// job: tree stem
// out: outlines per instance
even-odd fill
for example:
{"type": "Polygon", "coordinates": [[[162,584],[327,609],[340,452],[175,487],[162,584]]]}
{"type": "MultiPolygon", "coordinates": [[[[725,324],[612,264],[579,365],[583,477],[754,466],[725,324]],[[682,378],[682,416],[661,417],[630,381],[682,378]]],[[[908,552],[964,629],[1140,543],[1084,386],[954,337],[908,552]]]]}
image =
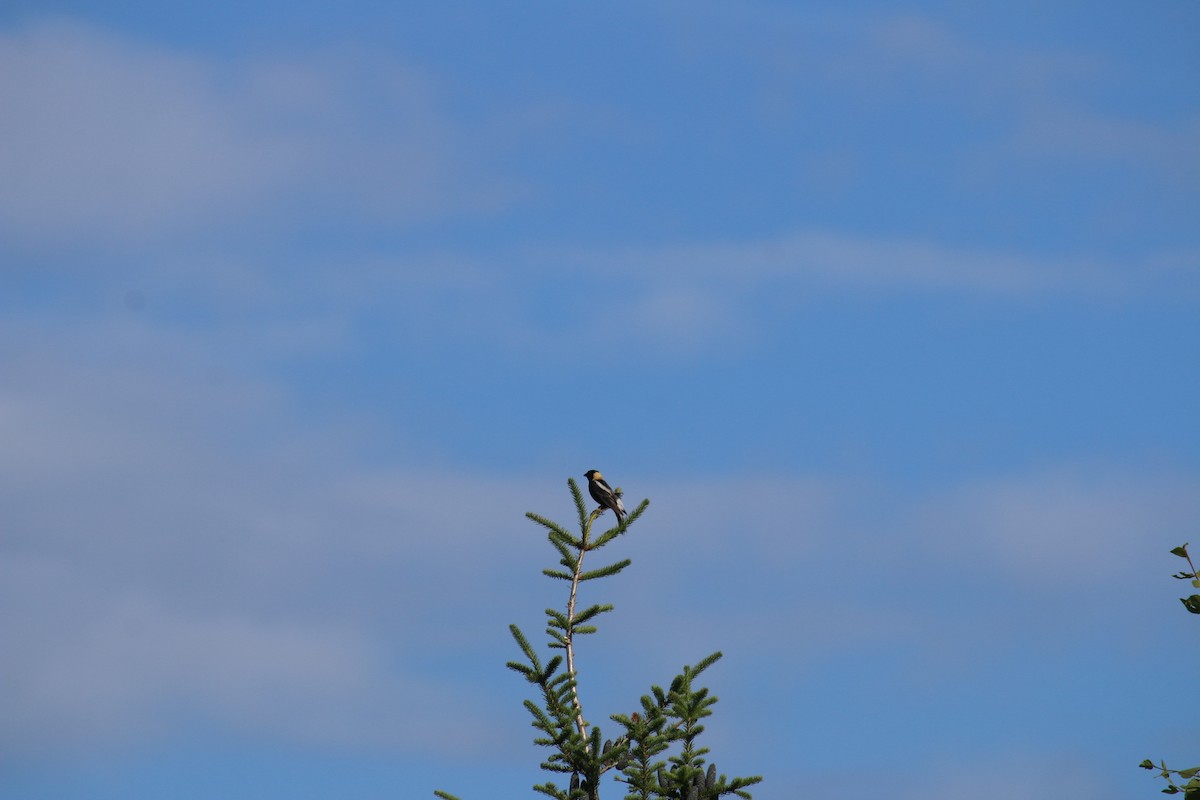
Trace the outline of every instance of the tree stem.
{"type": "Polygon", "coordinates": [[[597,516],[593,513],[588,519],[582,535],[581,545],[573,575],[567,609],[567,629],[565,637],[566,645],[567,668],[572,677],[572,696],[576,714],[576,726],[584,741],[585,749],[590,753],[590,746],[587,740],[587,728],[579,695],[573,642],[574,638],[575,604],[584,555],[587,549],[591,525],[597,516]]]}

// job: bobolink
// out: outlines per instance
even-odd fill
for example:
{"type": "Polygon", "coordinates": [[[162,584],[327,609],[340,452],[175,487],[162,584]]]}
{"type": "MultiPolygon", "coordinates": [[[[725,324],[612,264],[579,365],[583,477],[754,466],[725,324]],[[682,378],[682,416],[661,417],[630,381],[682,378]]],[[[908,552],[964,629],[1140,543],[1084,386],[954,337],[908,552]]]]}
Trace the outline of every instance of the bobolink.
{"type": "Polygon", "coordinates": [[[589,480],[588,489],[592,498],[602,507],[612,509],[617,516],[618,522],[622,522],[626,513],[621,499],[604,479],[599,470],[588,470],[584,475],[589,480]]]}

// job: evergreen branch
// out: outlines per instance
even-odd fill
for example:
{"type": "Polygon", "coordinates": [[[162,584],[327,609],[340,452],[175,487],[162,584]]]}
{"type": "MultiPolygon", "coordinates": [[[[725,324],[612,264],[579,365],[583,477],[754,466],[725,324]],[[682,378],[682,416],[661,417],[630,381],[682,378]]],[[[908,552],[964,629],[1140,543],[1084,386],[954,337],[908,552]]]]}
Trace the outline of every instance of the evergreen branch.
{"type": "Polygon", "coordinates": [[[575,504],[578,514],[581,530],[587,530],[589,527],[587,523],[587,511],[583,495],[577,483],[573,478],[569,478],[568,482],[575,504]]]}
{"type": "Polygon", "coordinates": [[[599,726],[593,726],[591,730],[589,746],[589,752],[598,753],[602,752],[601,732],[599,726]]]}
{"type": "Polygon", "coordinates": [[[618,574],[633,562],[629,558],[625,560],[594,570],[583,573],[579,576],[579,581],[586,581],[618,574]]]}
{"type": "Polygon", "coordinates": [[[545,568],[541,572],[548,577],[556,579],[568,580],[572,580],[572,575],[547,568],[545,568]]]}
{"type": "Polygon", "coordinates": [[[628,516],[626,520],[611,528],[605,532],[594,541],[591,549],[597,549],[607,544],[619,535],[625,532],[628,526],[628,516]]]}
{"type": "MultiPolygon", "coordinates": [[[[567,688],[560,688],[566,686],[564,685],[574,680],[574,675],[569,672],[563,672],[549,682],[549,686],[560,689],[561,692],[566,692],[567,688]]],[[[555,656],[556,660],[561,663],[561,656],[555,656]]]]}
{"type": "Polygon", "coordinates": [[[435,790],[434,795],[442,800],[460,800],[459,798],[453,795],[441,790],[435,790]]]}
{"type": "Polygon", "coordinates": [[[579,549],[582,543],[570,536],[562,536],[555,532],[551,532],[548,536],[548,540],[554,546],[561,556],[560,563],[569,569],[574,569],[574,563],[575,559],[571,552],[571,548],[579,549]]]}
{"type": "Polygon", "coordinates": [[[534,683],[538,682],[538,677],[535,671],[528,666],[519,662],[510,661],[506,663],[506,667],[515,671],[522,675],[530,682],[534,683]]]}
{"type": "MultiPolygon", "coordinates": [[[[648,506],[650,501],[645,498],[634,510],[632,513],[626,515],[623,520],[618,520],[618,524],[608,530],[595,540],[591,549],[596,549],[603,546],[608,543],[617,536],[624,533],[641,515],[645,511],[648,506]]],[[[594,513],[602,514],[605,509],[601,508],[594,513]]]]}
{"type": "Polygon", "coordinates": [[[639,518],[649,506],[650,502],[648,498],[644,498],[639,504],[626,518],[625,523],[625,527],[627,527],[639,518]]]}
{"type": "Polygon", "coordinates": [[[548,782],[546,784],[534,785],[532,788],[536,791],[549,796],[558,800],[569,800],[569,796],[552,783],[548,782]]]}
{"type": "MultiPolygon", "coordinates": [[[[728,786],[722,790],[721,794],[732,793],[747,800],[750,800],[751,796],[749,792],[743,791],[744,787],[755,785],[763,781],[763,776],[748,776],[750,777],[736,778],[729,782],[728,786]]],[[[721,780],[724,781],[724,775],[721,780]]]]}
{"type": "Polygon", "coordinates": [[[610,604],[601,605],[597,604],[592,606],[576,615],[574,622],[576,631],[578,628],[578,623],[585,622],[602,613],[606,613],[612,611],[614,607],[610,604]]]}
{"type": "Polygon", "coordinates": [[[534,670],[540,672],[542,668],[536,653],[516,624],[510,624],[510,632],[532,665],[534,670]]]}
{"type": "MultiPolygon", "coordinates": [[[[529,711],[534,718],[533,727],[537,728],[553,736],[555,733],[555,726],[553,720],[535,703],[527,698],[522,705],[529,711]]],[[[536,739],[534,743],[539,743],[536,739]]]]}
{"type": "Polygon", "coordinates": [[[571,534],[559,524],[534,512],[526,512],[527,518],[568,540],[572,539],[571,534]]]}
{"type": "MultiPolygon", "coordinates": [[[[716,651],[700,661],[695,667],[690,669],[690,677],[694,677],[698,675],[721,658],[723,657],[722,651],[716,651]]],[[[689,670],[685,665],[685,671],[689,670]]]]}

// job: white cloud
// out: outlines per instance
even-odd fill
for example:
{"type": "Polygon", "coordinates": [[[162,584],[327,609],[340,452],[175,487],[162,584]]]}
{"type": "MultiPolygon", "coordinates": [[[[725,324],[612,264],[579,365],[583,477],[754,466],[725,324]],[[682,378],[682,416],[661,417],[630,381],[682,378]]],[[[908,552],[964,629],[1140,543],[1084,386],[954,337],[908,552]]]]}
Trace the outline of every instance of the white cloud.
{"type": "Polygon", "coordinates": [[[39,751],[50,746],[89,747],[103,741],[116,745],[170,728],[178,714],[211,715],[241,726],[274,728],[274,732],[313,730],[337,720],[339,706],[366,700],[358,696],[365,688],[385,685],[379,656],[358,632],[311,622],[257,620],[243,611],[239,616],[175,611],[163,605],[168,598],[128,592],[99,580],[86,564],[67,565],[46,560],[19,557],[5,561],[6,608],[25,608],[25,618],[6,628],[6,639],[22,643],[22,654],[10,660],[5,703],[12,715],[0,731],[8,753],[39,751]]]}
{"type": "Polygon", "coordinates": [[[905,97],[933,98],[942,103],[957,106],[973,116],[995,115],[1002,108],[1005,119],[966,159],[967,171],[978,179],[980,167],[986,164],[993,180],[1003,180],[1014,172],[1025,176],[1032,170],[1082,166],[1109,170],[1115,166],[1134,170],[1164,186],[1180,189],[1193,185],[1200,174],[1200,158],[1194,145],[1200,132],[1200,122],[1191,110],[1172,109],[1153,118],[1140,117],[1117,101],[1105,102],[1103,88],[1129,80],[1133,66],[1060,45],[1054,49],[992,41],[954,29],[933,18],[909,15],[886,18],[867,28],[871,51],[855,53],[864,81],[869,70],[875,92],[906,82],[905,97]]]}
{"type": "MultiPolygon", "coordinates": [[[[859,116],[883,121],[920,119],[926,127],[926,138],[944,151],[929,155],[950,166],[961,191],[975,195],[1016,180],[1027,184],[1032,176],[1060,175],[1077,167],[1111,176],[1117,170],[1138,174],[1142,182],[1171,191],[1188,191],[1200,173],[1197,151],[1197,118],[1184,93],[1178,93],[1154,115],[1116,95],[1134,81],[1159,82],[1164,78],[1142,72],[1145,66],[1065,40],[1054,42],[1001,40],[967,21],[950,23],[936,15],[892,11],[848,17],[789,10],[758,10],[759,24],[771,28],[740,39],[739,62],[761,64],[761,105],[769,122],[790,112],[793,125],[819,111],[830,96],[851,105],[859,116]],[[806,42],[819,30],[822,42],[806,42]]],[[[836,149],[823,155],[834,158],[833,181],[857,164],[852,150],[836,149]]],[[[901,163],[912,154],[894,154],[901,163]]]]}
{"type": "Polygon", "coordinates": [[[52,240],[56,238],[142,238],[163,225],[177,226],[218,213],[240,213],[262,198],[263,189],[286,174],[294,158],[246,129],[228,100],[220,96],[211,67],[201,61],[124,42],[74,25],[57,23],[8,34],[0,42],[0,100],[7,109],[0,166],[4,189],[0,197],[0,217],[9,235],[52,240]]]}
{"type": "Polygon", "coordinates": [[[693,355],[698,351],[711,353],[715,349],[726,349],[737,344],[745,328],[733,314],[734,309],[715,293],[694,285],[675,286],[659,285],[628,298],[614,313],[610,308],[606,313],[609,321],[605,329],[610,343],[620,346],[622,340],[632,339],[652,344],[657,351],[693,355]],[[614,331],[623,332],[618,336],[611,336],[614,331]]]}
{"type": "Polygon", "coordinates": [[[396,339],[417,348],[435,348],[458,342],[510,352],[572,358],[584,347],[601,363],[674,356],[699,357],[745,349],[794,320],[796,312],[845,295],[928,296],[1026,305],[1061,299],[1119,306],[1150,297],[1191,304],[1200,300],[1200,255],[1185,248],[1120,261],[1098,256],[1041,254],[1011,250],[951,246],[936,241],[865,236],[826,230],[799,230],[757,240],[697,241],[633,247],[517,247],[481,255],[463,251],[431,251],[395,257],[369,256],[292,265],[287,271],[253,264],[231,265],[165,262],[164,274],[129,278],[153,286],[169,302],[185,292],[213,307],[238,311],[220,335],[262,351],[266,345],[352,349],[358,345],[354,332],[359,322],[383,317],[396,339]]]}
{"type": "Polygon", "coordinates": [[[580,275],[605,275],[609,284],[618,285],[634,305],[662,311],[664,334],[685,330],[700,334],[707,324],[722,332],[739,329],[758,307],[801,306],[822,299],[829,291],[941,293],[1025,301],[1067,296],[1119,302],[1147,294],[1171,293],[1177,299],[1195,295],[1197,265],[1194,253],[1152,254],[1130,263],[1083,256],[1046,256],[1033,253],[946,245],[935,241],[855,235],[827,230],[798,230],[759,240],[696,242],[631,248],[556,250],[525,255],[527,263],[563,265],[580,275]]]}
{"type": "MultiPolygon", "coordinates": [[[[348,743],[384,749],[485,747],[483,728],[473,733],[445,723],[441,709],[461,694],[436,675],[412,668],[418,648],[462,648],[482,623],[446,624],[470,602],[446,576],[487,586],[503,578],[479,574],[505,563],[511,548],[490,533],[495,514],[520,520],[510,505],[527,494],[492,486],[495,505],[449,523],[435,509],[453,506],[423,475],[405,481],[348,476],[321,433],[299,433],[282,397],[245,378],[210,382],[205,358],[179,337],[162,342],[147,333],[133,358],[112,345],[128,333],[97,328],[84,344],[24,339],[20,349],[0,353],[8,380],[0,396],[0,474],[4,482],[0,637],[12,645],[0,689],[7,712],[0,735],[9,758],[64,747],[122,746],[200,718],[286,740],[321,745],[348,743]],[[107,355],[92,363],[89,347],[107,355]]],[[[482,495],[469,479],[450,484],[449,491],[482,495]]],[[[475,722],[487,728],[487,711],[475,722]]]]}
{"type": "Polygon", "coordinates": [[[406,65],[371,53],[346,50],[304,54],[292,60],[245,64],[165,50],[66,21],[38,23],[0,35],[0,103],[5,109],[5,123],[0,126],[0,231],[13,242],[44,245],[82,242],[134,246],[217,225],[245,232],[311,220],[315,209],[327,217],[349,213],[397,222],[470,207],[483,196],[462,184],[454,128],[438,110],[428,80],[406,65]]]}
{"type": "Polygon", "coordinates": [[[3,397],[4,479],[3,639],[13,645],[0,688],[8,712],[0,733],[9,754],[76,744],[119,743],[171,729],[180,714],[209,715],[220,724],[324,744],[351,741],[387,748],[418,746],[462,748],[462,731],[440,723],[452,695],[432,673],[410,674],[407,664],[435,640],[443,651],[472,646],[481,620],[450,622],[446,614],[464,614],[480,593],[496,589],[521,542],[508,534],[523,529],[531,546],[542,538],[519,516],[533,492],[470,476],[438,480],[427,474],[359,474],[311,466],[331,456],[310,433],[293,443],[238,440],[218,434],[220,424],[245,431],[281,411],[275,403],[244,402],[256,390],[242,382],[226,384],[223,393],[196,393],[200,383],[180,372],[111,372],[59,363],[39,371],[11,370],[3,397]]]}
{"type": "Polygon", "coordinates": [[[1056,105],[1034,108],[1025,116],[1008,147],[1009,155],[1053,159],[1060,165],[1096,164],[1115,165],[1144,170],[1179,189],[1193,187],[1200,176],[1200,157],[1194,144],[1200,137],[1200,117],[1192,116],[1184,119],[1152,122],[1086,108],[1056,105]]]}
{"type": "Polygon", "coordinates": [[[793,322],[796,312],[848,295],[957,297],[1023,305],[1066,298],[1119,306],[1136,299],[1169,297],[1174,302],[1193,303],[1200,298],[1200,259],[1187,248],[1123,261],[1078,255],[1047,256],[1026,252],[950,246],[935,241],[861,236],[826,230],[799,230],[757,240],[684,242],[632,247],[516,247],[479,254],[463,250],[433,250],[396,256],[366,255],[314,260],[302,256],[284,267],[268,261],[169,256],[122,268],[108,279],[113,307],[131,286],[145,298],[144,318],[163,336],[187,335],[188,323],[172,324],[174,310],[199,308],[221,320],[205,328],[211,349],[222,348],[236,359],[320,352],[351,352],[363,345],[361,330],[385,325],[393,341],[421,350],[468,342],[475,347],[567,359],[587,347],[595,360],[617,363],[670,356],[696,357],[739,351],[793,322]]]}
{"type": "Polygon", "coordinates": [[[894,14],[875,18],[862,27],[861,47],[841,59],[846,72],[866,81],[871,74],[877,78],[875,86],[862,88],[876,92],[896,87],[894,82],[904,81],[911,87],[918,84],[940,102],[956,102],[974,113],[985,113],[999,104],[1019,106],[1039,99],[1063,95],[1104,76],[1106,65],[1096,58],[1061,46],[1054,49],[1004,42],[966,32],[935,17],[916,14],[894,14]]]}
{"type": "Polygon", "coordinates": [[[1192,520],[1200,518],[1200,484],[1195,476],[1149,470],[1144,472],[1087,467],[1059,468],[973,481],[923,502],[915,521],[925,532],[926,542],[952,560],[984,573],[996,571],[1025,583],[1067,587],[1085,586],[1129,577],[1131,566],[1154,561],[1166,543],[1185,540],[1192,520]]]}
{"type": "MultiPolygon", "coordinates": [[[[172,734],[194,720],[288,744],[320,748],[349,747],[388,752],[482,752],[494,745],[499,730],[487,706],[467,719],[448,722],[443,709],[461,704],[465,692],[435,673],[413,668],[414,652],[404,653],[400,663],[388,655],[389,642],[368,624],[359,628],[350,620],[244,606],[225,610],[172,607],[180,600],[169,592],[141,593],[101,579],[84,563],[69,565],[31,558],[7,558],[2,566],[5,640],[21,646],[8,661],[0,689],[7,711],[0,733],[6,759],[56,752],[120,750],[172,734]]],[[[412,627],[395,631],[396,636],[413,635],[412,627]]],[[[207,579],[228,578],[214,572],[207,579]]]]}

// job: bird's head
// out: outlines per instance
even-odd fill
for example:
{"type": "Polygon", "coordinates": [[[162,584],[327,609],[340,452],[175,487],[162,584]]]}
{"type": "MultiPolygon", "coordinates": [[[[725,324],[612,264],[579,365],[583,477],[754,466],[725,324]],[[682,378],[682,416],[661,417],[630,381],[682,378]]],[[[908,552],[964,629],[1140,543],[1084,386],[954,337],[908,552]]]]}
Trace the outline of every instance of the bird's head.
{"type": "Polygon", "coordinates": [[[584,477],[585,477],[589,480],[595,480],[603,478],[601,474],[598,470],[593,469],[584,473],[584,477]]]}

